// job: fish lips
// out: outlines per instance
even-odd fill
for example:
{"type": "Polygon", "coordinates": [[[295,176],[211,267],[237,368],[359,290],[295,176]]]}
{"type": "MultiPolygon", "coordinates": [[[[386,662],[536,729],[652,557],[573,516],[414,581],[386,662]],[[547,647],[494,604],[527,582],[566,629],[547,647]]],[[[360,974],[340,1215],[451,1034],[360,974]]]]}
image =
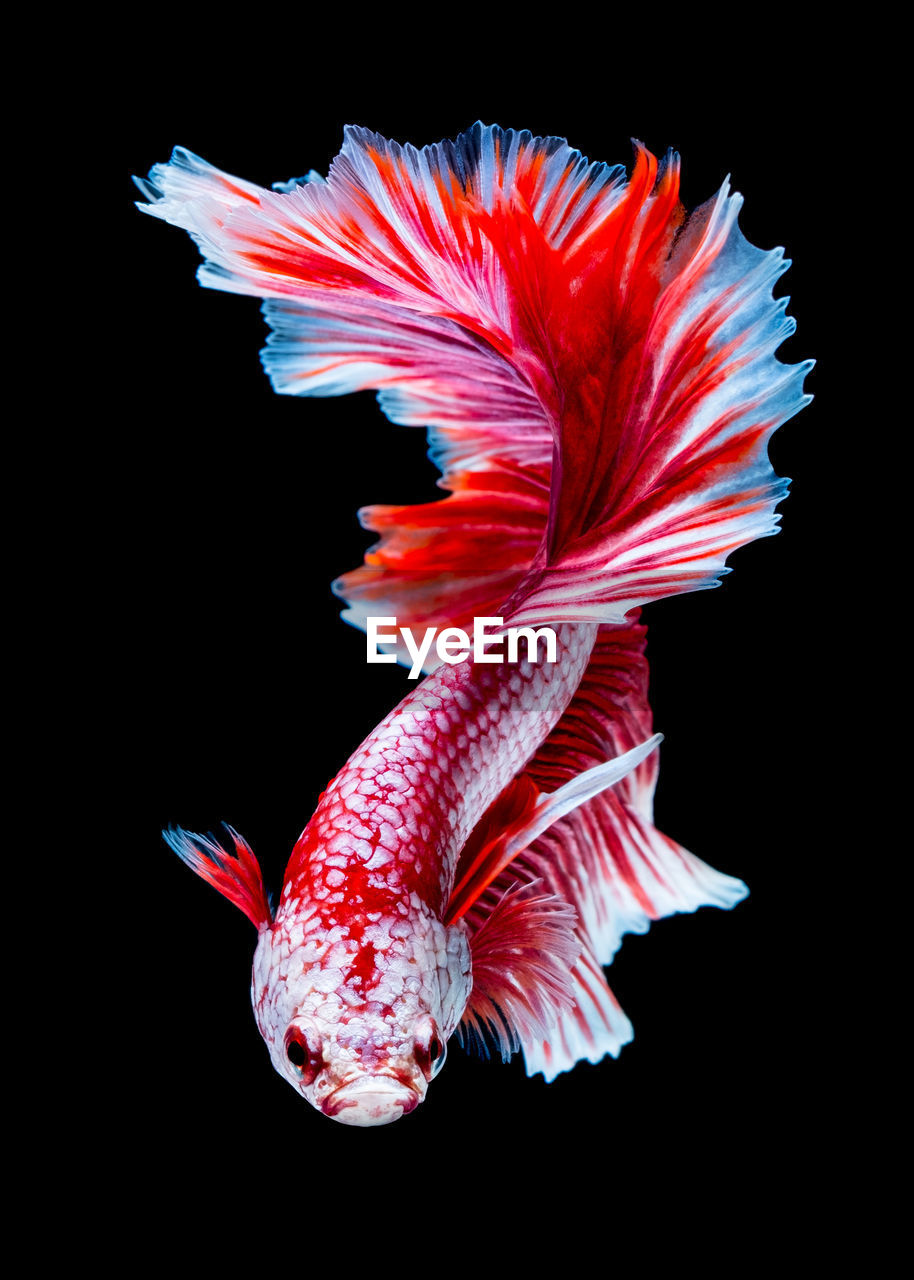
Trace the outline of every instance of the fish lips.
{"type": "Polygon", "coordinates": [[[323,1101],[321,1108],[324,1114],[343,1124],[364,1127],[388,1124],[414,1110],[421,1100],[416,1090],[393,1076],[385,1075],[363,1075],[339,1087],[323,1101]]]}

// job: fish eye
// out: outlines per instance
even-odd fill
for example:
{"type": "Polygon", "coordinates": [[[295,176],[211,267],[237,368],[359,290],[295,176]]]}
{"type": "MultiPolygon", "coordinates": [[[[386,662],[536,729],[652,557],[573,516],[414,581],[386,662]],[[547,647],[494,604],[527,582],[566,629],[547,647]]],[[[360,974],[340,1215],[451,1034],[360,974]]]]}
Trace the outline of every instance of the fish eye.
{"type": "Polygon", "coordinates": [[[298,1080],[307,1085],[312,1083],[323,1065],[321,1054],[310,1045],[301,1027],[292,1026],[287,1033],[285,1043],[286,1056],[298,1080]]]}
{"type": "Polygon", "coordinates": [[[439,1038],[435,1037],[432,1041],[429,1050],[429,1056],[432,1064],[431,1075],[431,1079],[436,1076],[444,1064],[446,1056],[446,1046],[439,1038]]]}
{"type": "Polygon", "coordinates": [[[417,1023],[415,1034],[415,1054],[417,1063],[429,1082],[437,1075],[444,1063],[446,1055],[446,1045],[440,1034],[434,1019],[427,1015],[417,1023]]]}

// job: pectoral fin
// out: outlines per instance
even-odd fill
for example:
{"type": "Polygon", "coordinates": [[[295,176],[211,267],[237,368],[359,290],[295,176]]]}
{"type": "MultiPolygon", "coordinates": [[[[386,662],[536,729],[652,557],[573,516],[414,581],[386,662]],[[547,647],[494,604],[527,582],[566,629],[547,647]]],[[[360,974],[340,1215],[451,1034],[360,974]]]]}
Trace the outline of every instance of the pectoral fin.
{"type": "Polygon", "coordinates": [[[229,854],[213,837],[187,832],[181,828],[167,829],[162,835],[170,847],[191,869],[241,910],[259,931],[271,922],[272,915],[257,859],[247,842],[231,827],[225,826],[235,846],[235,855],[229,854]]]}

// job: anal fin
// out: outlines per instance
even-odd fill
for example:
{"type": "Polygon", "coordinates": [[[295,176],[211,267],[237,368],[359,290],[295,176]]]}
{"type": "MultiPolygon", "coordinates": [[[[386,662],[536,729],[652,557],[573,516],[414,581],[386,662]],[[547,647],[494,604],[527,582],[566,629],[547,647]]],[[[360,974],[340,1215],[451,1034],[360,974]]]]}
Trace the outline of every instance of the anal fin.
{"type": "MultiPolygon", "coordinates": [[[[570,707],[522,773],[492,807],[470,839],[460,863],[452,909],[459,913],[464,897],[472,899],[464,909],[474,958],[474,991],[467,1021],[482,1015],[491,1023],[493,1006],[508,1032],[500,1039],[523,1049],[528,1073],[542,1072],[549,1081],[581,1060],[596,1062],[607,1054],[616,1056],[633,1035],[631,1024],[609,988],[601,966],[609,964],[625,933],[645,933],[653,920],[706,905],[731,908],[749,892],[741,881],[713,869],[653,826],[652,801],[658,771],[657,754],[651,749],[611,787],[594,789],[607,760],[623,760],[635,743],[652,743],[644,651],[645,629],[635,622],[602,628],[591,662],[570,707]],[[507,892],[532,893],[532,884],[540,897],[573,910],[576,949],[561,982],[540,989],[547,1002],[537,1020],[517,1018],[515,1003],[507,1001],[499,965],[511,965],[512,947],[522,950],[537,942],[534,923],[517,912],[511,933],[493,929],[485,965],[476,976],[476,939],[484,940],[488,914],[507,892]],[[551,825],[537,833],[511,860],[503,861],[506,831],[532,830],[543,798],[558,808],[551,825]],[[562,812],[562,797],[578,805],[562,812]]],[[[557,960],[543,953],[539,963],[552,971],[557,960]]],[[[542,952],[554,939],[539,938],[542,952]]]]}

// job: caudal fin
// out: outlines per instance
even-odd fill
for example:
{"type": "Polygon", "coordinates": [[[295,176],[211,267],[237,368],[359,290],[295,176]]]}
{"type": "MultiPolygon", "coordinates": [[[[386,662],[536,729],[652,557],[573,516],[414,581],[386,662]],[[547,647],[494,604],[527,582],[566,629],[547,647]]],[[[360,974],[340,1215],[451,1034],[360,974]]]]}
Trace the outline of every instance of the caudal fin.
{"type": "Polygon", "coordinates": [[[351,126],[325,181],[314,174],[270,192],[230,177],[181,148],[139,185],[151,202],[141,208],[187,229],[205,256],[198,278],[209,287],[262,296],[272,330],[263,361],[277,391],[325,396],[375,387],[392,421],[426,427],[449,497],[420,507],[369,507],[361,518],[382,536],[362,567],[335,584],[357,626],[370,614],[395,615],[404,626],[465,625],[470,617],[502,613],[512,623],[621,620],[636,605],[671,594],[715,585],[735,547],[776,530],[775,506],[787,490],[768,465],[766,445],[773,430],[806,403],[801,384],[809,365],[783,366],[773,352],[794,327],[771,288],[787,265],[780,250],[765,253],[747,244],[736,224],[741,199],[726,188],[687,220],[678,198],[678,158],[671,152],[661,164],[638,144],[633,172],[588,162],[563,141],[478,124],[455,140],[417,150],[351,126]]]}

